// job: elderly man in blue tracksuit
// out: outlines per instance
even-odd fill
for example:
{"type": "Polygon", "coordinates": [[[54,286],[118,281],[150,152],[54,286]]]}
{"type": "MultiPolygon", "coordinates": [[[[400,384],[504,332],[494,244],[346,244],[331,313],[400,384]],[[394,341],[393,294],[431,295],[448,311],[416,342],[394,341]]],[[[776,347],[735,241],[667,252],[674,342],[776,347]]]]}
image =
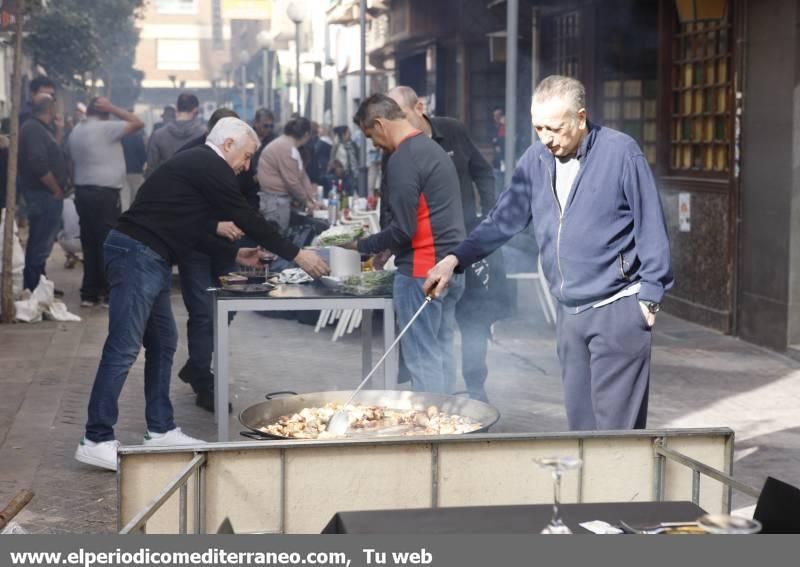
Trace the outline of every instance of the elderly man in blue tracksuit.
{"type": "Polygon", "coordinates": [[[661,205],[650,167],[636,142],[626,134],[588,122],[585,106],[585,89],[579,81],[568,77],[549,76],[538,85],[534,94],[533,121],[539,140],[528,149],[517,164],[510,188],[503,193],[485,220],[451,253],[431,270],[423,289],[441,292],[454,272],[485,257],[533,222],[544,272],[553,295],[558,301],[557,346],[561,366],[567,418],[570,430],[598,430],[646,428],[651,348],[651,332],[664,294],[672,285],[669,243],[661,205]]]}

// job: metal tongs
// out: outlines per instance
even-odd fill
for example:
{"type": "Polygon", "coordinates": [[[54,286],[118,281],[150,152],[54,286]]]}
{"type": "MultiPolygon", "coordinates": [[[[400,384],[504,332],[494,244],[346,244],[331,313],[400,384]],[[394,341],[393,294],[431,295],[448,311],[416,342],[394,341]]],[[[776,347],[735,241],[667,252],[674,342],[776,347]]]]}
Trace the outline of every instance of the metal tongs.
{"type": "Polygon", "coordinates": [[[350,427],[350,419],[347,407],[351,405],[356,396],[377,370],[425,308],[435,297],[429,294],[409,322],[402,330],[377,363],[357,387],[349,399],[340,410],[335,413],[328,422],[327,432],[339,436],[344,435],[350,427]]]}

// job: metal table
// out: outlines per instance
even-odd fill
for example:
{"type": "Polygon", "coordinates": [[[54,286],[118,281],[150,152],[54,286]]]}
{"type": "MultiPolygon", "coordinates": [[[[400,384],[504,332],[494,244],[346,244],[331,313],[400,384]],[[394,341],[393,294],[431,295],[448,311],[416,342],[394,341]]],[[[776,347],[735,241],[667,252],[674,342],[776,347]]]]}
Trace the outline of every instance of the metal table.
{"type": "MultiPolygon", "coordinates": [[[[334,515],[322,533],[379,534],[457,534],[461,533],[538,534],[551,519],[553,505],[514,505],[509,506],[453,507],[419,509],[340,512],[334,515]]],[[[591,533],[578,524],[599,519],[615,525],[621,520],[633,526],[655,525],[661,522],[674,522],[693,521],[705,514],[705,510],[690,502],[680,501],[634,502],[561,504],[560,508],[562,519],[574,533],[591,533]]]]}
{"type": "MultiPolygon", "coordinates": [[[[294,285],[280,285],[266,295],[245,295],[216,290],[212,292],[214,297],[214,332],[215,416],[218,426],[218,441],[227,441],[229,437],[227,411],[223,409],[224,417],[220,415],[220,409],[229,407],[229,330],[227,322],[230,312],[259,311],[345,310],[364,310],[361,326],[362,340],[362,369],[365,376],[372,366],[372,310],[383,310],[383,325],[384,351],[395,339],[395,323],[392,296],[354,296],[341,294],[317,284],[299,284],[294,285]]],[[[397,384],[397,356],[394,352],[384,362],[384,389],[394,389],[397,384]]]]}

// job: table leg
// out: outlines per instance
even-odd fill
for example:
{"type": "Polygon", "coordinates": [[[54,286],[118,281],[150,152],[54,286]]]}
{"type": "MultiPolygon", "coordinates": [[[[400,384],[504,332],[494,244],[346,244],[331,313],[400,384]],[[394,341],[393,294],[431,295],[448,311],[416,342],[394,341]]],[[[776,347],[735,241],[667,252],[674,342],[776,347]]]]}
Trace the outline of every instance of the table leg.
{"type": "Polygon", "coordinates": [[[361,332],[362,336],[362,378],[366,376],[372,368],[372,352],[373,330],[373,310],[362,310],[361,332]]]}
{"type": "MultiPolygon", "coordinates": [[[[383,311],[383,326],[384,350],[388,349],[395,340],[395,320],[393,302],[388,300],[383,311]]],[[[384,364],[384,389],[397,389],[398,361],[399,346],[394,351],[388,356],[384,364]]]]}
{"type": "Polygon", "coordinates": [[[229,360],[228,339],[229,327],[227,323],[228,311],[219,301],[215,301],[214,318],[214,364],[215,386],[215,417],[218,429],[218,442],[228,441],[228,414],[227,410],[229,401],[229,385],[228,376],[229,360]]]}

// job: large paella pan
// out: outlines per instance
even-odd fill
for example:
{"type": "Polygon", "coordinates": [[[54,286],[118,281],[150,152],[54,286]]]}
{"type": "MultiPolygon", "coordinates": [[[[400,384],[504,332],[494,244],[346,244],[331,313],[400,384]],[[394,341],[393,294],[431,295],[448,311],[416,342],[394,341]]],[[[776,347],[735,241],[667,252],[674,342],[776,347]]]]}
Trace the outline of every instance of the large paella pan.
{"type": "MultiPolygon", "coordinates": [[[[396,390],[362,390],[358,395],[356,406],[353,410],[352,425],[346,437],[412,435],[486,432],[500,417],[499,410],[486,403],[459,396],[396,390]]],[[[242,411],[239,416],[240,423],[250,431],[242,433],[248,437],[277,439],[316,438],[325,439],[325,419],[331,415],[337,406],[345,402],[353,392],[342,390],[299,394],[284,392],[267,395],[267,401],[258,403],[242,411]],[[292,394],[285,397],[274,397],[279,394],[292,394]]]]}

